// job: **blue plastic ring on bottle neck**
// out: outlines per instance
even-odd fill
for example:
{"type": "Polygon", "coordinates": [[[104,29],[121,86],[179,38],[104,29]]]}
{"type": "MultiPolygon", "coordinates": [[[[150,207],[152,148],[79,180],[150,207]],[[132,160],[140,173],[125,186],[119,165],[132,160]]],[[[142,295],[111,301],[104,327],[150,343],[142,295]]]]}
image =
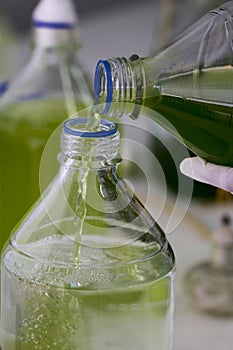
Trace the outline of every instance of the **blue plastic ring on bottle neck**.
{"type": "Polygon", "coordinates": [[[43,21],[33,20],[33,25],[36,27],[41,28],[58,29],[56,30],[68,29],[72,29],[76,27],[76,24],[67,22],[47,22],[43,21]]]}
{"type": "Polygon", "coordinates": [[[4,81],[0,83],[0,97],[2,95],[8,90],[9,86],[9,81],[4,81]]]}
{"type": "Polygon", "coordinates": [[[76,130],[72,128],[73,126],[78,125],[86,125],[86,124],[88,120],[87,118],[74,118],[72,119],[68,119],[68,120],[64,122],[64,132],[75,136],[86,138],[97,138],[108,137],[113,135],[117,132],[118,128],[118,124],[113,122],[102,119],[100,121],[100,126],[103,126],[109,129],[106,130],[94,131],[76,130]]]}
{"type": "Polygon", "coordinates": [[[103,69],[105,69],[107,83],[106,90],[107,88],[106,95],[106,102],[105,100],[106,105],[104,111],[101,113],[106,114],[108,113],[110,108],[110,104],[112,101],[113,94],[112,79],[111,66],[109,62],[105,60],[99,60],[96,67],[94,81],[94,97],[95,101],[98,101],[98,99],[101,89],[101,77],[103,73],[103,69]]]}

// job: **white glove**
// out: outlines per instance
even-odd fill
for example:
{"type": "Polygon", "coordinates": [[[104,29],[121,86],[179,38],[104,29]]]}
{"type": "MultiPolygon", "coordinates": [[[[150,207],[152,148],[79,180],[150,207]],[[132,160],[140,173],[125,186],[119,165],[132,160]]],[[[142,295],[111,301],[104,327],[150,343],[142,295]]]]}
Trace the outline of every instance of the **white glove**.
{"type": "Polygon", "coordinates": [[[180,169],[182,173],[198,181],[215,186],[229,192],[233,193],[233,168],[209,163],[202,159],[198,157],[192,158],[187,158],[182,161],[180,165],[180,169]]]}

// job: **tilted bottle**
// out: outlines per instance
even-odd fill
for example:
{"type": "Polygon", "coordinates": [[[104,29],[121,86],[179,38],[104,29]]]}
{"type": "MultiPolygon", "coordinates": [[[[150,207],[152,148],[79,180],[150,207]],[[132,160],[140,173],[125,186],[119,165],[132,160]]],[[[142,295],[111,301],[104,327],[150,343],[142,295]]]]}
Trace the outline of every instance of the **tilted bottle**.
{"type": "MultiPolygon", "coordinates": [[[[154,34],[151,42],[150,55],[156,53],[161,47],[168,46],[178,34],[183,32],[186,28],[192,24],[208,11],[222,4],[224,0],[197,0],[194,2],[191,0],[184,1],[186,2],[169,0],[167,1],[163,1],[162,0],[158,19],[155,23],[154,34]]],[[[180,149],[182,149],[182,145],[164,129],[161,132],[162,142],[156,138],[151,141],[150,148],[155,155],[161,166],[166,177],[167,184],[176,194],[179,189],[179,184],[177,180],[177,167],[174,163],[173,158],[167,147],[168,145],[176,150],[177,154],[180,153],[180,149]]],[[[204,184],[193,179],[193,197],[207,200],[213,200],[216,195],[216,188],[210,185],[204,184]]],[[[190,156],[195,155],[190,150],[190,156]]]]}
{"type": "Polygon", "coordinates": [[[2,350],[14,349],[35,350],[43,349],[82,350],[167,350],[172,348],[173,301],[173,285],[175,264],[172,250],[163,232],[117,172],[120,159],[118,152],[120,136],[116,124],[101,119],[99,131],[86,131],[86,119],[77,118],[65,121],[61,142],[61,152],[58,158],[61,164],[58,174],[28,214],[13,232],[9,244],[3,251],[1,265],[1,308],[2,350]]]}
{"type": "MultiPolygon", "coordinates": [[[[8,89],[0,100],[0,233],[0,250],[12,228],[25,213],[39,196],[39,168],[41,155],[48,139],[55,128],[69,116],[85,106],[93,103],[92,95],[87,84],[78,59],[77,52],[80,46],[77,35],[78,18],[71,0],[41,0],[33,12],[34,48],[31,58],[22,71],[9,84],[8,89]]],[[[49,170],[53,173],[53,163],[49,170]]],[[[54,154],[59,151],[59,146],[54,154]]]]}
{"type": "Polygon", "coordinates": [[[231,1],[209,12],[181,35],[175,42],[155,55],[141,59],[134,54],[130,59],[120,58],[98,61],[95,77],[95,98],[99,111],[115,116],[126,112],[135,118],[140,114],[143,106],[148,107],[143,112],[165,128],[171,134],[196,154],[210,162],[233,166],[233,120],[232,116],[233,98],[233,49],[232,45],[233,25],[233,2],[231,1]]]}

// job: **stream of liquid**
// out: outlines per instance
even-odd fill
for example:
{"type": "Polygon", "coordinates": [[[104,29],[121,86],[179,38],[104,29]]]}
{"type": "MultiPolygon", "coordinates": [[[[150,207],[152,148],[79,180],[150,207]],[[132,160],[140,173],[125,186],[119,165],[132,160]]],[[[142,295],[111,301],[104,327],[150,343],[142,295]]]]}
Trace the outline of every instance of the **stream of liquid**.
{"type": "MultiPolygon", "coordinates": [[[[86,207],[87,185],[87,181],[88,177],[89,169],[90,156],[88,154],[82,158],[81,165],[79,171],[79,186],[78,191],[76,208],[74,213],[75,231],[75,241],[80,243],[79,245],[75,245],[75,264],[78,264],[81,252],[81,245],[83,226],[85,220],[86,214],[86,207]]],[[[94,105],[89,112],[85,128],[86,131],[98,131],[100,127],[100,118],[99,114],[95,110],[94,105]]]]}

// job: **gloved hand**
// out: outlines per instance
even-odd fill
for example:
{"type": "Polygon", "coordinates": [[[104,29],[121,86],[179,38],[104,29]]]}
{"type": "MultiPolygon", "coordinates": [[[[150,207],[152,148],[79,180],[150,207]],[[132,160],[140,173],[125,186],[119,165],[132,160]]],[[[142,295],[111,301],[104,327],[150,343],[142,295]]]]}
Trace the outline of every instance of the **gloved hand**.
{"type": "Polygon", "coordinates": [[[180,165],[180,169],[182,173],[198,181],[215,186],[229,192],[233,193],[233,168],[209,163],[202,159],[198,157],[192,158],[187,158],[182,161],[180,165]]]}

